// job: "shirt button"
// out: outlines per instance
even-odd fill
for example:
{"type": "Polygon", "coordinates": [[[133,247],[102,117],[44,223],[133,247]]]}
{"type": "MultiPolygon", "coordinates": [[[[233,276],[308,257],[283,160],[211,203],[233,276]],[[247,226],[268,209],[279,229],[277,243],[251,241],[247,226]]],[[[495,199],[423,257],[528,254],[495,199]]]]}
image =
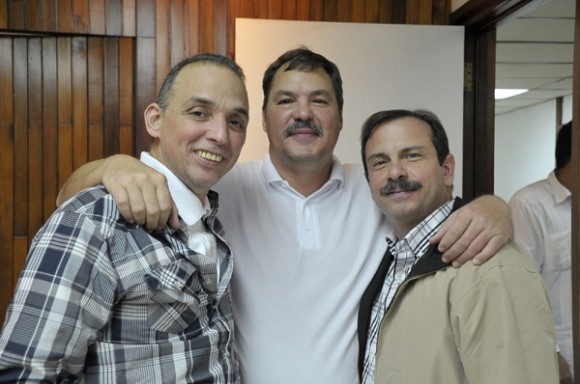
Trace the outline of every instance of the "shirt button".
{"type": "Polygon", "coordinates": [[[205,280],[206,284],[211,285],[213,284],[213,279],[209,278],[208,278],[205,280]]]}
{"type": "Polygon", "coordinates": [[[174,287],[178,289],[182,289],[184,285],[183,283],[179,282],[175,282],[174,287]]]}

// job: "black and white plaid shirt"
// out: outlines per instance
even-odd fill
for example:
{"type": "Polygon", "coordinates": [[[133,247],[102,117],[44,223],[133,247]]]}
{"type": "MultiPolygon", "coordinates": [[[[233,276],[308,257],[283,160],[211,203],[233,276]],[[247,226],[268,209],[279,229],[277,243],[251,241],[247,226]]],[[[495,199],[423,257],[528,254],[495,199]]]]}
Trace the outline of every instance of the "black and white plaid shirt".
{"type": "Polygon", "coordinates": [[[372,310],[364,359],[363,378],[363,384],[374,383],[375,360],[380,326],[384,316],[400,285],[408,276],[413,266],[425,253],[429,245],[429,240],[436,232],[451,211],[455,200],[451,200],[436,210],[408,233],[404,238],[399,240],[393,236],[386,239],[393,259],[386,276],[380,293],[375,299],[372,310]]]}
{"type": "Polygon", "coordinates": [[[82,192],[55,212],[35,237],[7,316],[0,340],[0,382],[19,382],[47,380],[51,382],[130,383],[239,383],[239,365],[234,340],[229,284],[233,268],[230,249],[222,239],[222,228],[215,216],[217,208],[217,194],[210,192],[211,213],[203,222],[216,236],[218,270],[216,260],[187,248],[187,230],[174,231],[167,227],[152,234],[122,219],[112,198],[103,187],[95,187],[82,192]]]}

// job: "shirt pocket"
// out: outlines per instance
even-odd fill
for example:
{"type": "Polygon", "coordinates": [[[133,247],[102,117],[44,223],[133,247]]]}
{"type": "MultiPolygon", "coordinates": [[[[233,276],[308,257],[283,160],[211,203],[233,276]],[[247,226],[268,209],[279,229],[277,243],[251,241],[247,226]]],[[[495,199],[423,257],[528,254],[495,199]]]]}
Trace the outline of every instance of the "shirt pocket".
{"type": "Polygon", "coordinates": [[[551,271],[559,271],[566,270],[571,268],[571,233],[565,232],[561,232],[545,237],[545,251],[544,269],[551,271]]]}
{"type": "Polygon", "coordinates": [[[198,319],[200,312],[200,307],[207,304],[207,295],[203,293],[199,280],[199,274],[197,268],[186,259],[181,259],[151,271],[146,277],[147,282],[150,293],[150,302],[147,308],[149,327],[155,330],[168,333],[177,334],[183,333],[188,327],[198,319]]]}

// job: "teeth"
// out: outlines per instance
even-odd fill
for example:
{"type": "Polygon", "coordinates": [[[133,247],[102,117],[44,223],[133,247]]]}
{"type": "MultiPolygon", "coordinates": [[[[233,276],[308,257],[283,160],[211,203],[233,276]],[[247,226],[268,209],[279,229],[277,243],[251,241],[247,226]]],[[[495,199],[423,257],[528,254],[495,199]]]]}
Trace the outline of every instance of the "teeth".
{"type": "Polygon", "coordinates": [[[223,160],[223,157],[219,155],[205,151],[197,151],[196,153],[201,157],[205,159],[218,162],[223,160]]]}

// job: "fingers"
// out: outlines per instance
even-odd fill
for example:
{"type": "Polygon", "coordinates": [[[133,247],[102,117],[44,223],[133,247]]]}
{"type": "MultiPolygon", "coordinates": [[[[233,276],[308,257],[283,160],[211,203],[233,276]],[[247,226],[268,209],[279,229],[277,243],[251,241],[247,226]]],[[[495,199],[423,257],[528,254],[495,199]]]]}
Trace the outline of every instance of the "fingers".
{"type": "Polygon", "coordinates": [[[176,228],[180,226],[176,208],[170,194],[165,176],[140,163],[130,167],[119,167],[114,170],[108,171],[105,183],[116,202],[120,212],[127,221],[141,225],[150,231],[161,229],[171,217],[170,225],[176,228]]]}
{"type": "Polygon", "coordinates": [[[443,253],[443,261],[450,262],[457,267],[472,259],[475,264],[481,264],[488,260],[510,239],[513,229],[509,214],[502,206],[503,202],[496,202],[492,199],[486,199],[484,204],[469,204],[450,215],[435,236],[431,239],[431,243],[439,243],[438,249],[443,253]],[[493,209],[497,203],[500,209],[493,209]]]}

